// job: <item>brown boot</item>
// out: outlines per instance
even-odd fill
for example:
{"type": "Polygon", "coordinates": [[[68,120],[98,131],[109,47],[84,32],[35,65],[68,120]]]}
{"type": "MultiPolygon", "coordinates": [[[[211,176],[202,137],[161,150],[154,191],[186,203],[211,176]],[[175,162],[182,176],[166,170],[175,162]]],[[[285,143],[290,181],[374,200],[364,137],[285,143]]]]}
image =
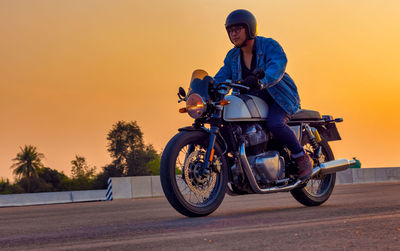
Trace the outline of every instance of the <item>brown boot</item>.
{"type": "Polygon", "coordinates": [[[304,155],[295,159],[298,166],[299,172],[299,176],[297,177],[301,180],[305,180],[310,178],[313,170],[313,161],[309,155],[305,152],[304,155]]]}

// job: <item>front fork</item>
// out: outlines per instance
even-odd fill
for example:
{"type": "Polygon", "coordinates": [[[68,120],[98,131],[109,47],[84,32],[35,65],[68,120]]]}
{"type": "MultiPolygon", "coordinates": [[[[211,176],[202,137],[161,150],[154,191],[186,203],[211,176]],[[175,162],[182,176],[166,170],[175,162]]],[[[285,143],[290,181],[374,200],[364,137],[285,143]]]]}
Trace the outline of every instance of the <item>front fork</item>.
{"type": "MultiPolygon", "coordinates": [[[[216,138],[219,132],[219,127],[213,125],[209,131],[210,135],[209,142],[206,154],[204,161],[204,163],[201,170],[201,174],[204,178],[209,172],[209,167],[214,155],[215,150],[214,149],[216,138]]],[[[185,162],[186,164],[186,160],[191,153],[195,150],[195,145],[191,144],[190,143],[187,153],[186,152],[185,162]]]]}
{"type": "Polygon", "coordinates": [[[219,127],[213,126],[212,126],[210,130],[210,134],[209,143],[204,161],[204,164],[202,170],[202,176],[204,176],[209,173],[209,167],[211,162],[212,162],[215,150],[214,150],[216,138],[218,133],[219,133],[219,127]]]}
{"type": "Polygon", "coordinates": [[[207,150],[204,161],[204,164],[202,168],[202,175],[203,177],[209,173],[209,166],[213,159],[215,150],[215,144],[217,136],[219,133],[220,128],[222,111],[222,106],[217,104],[215,112],[212,114],[211,119],[210,135],[209,142],[207,150]]]}

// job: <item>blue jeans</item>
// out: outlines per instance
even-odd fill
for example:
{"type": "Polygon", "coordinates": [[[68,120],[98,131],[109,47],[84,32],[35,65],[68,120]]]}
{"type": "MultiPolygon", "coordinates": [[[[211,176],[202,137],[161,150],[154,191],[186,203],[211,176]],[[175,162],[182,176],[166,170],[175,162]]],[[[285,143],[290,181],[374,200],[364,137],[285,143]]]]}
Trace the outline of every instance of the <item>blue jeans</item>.
{"type": "Polygon", "coordinates": [[[281,141],[285,145],[286,145],[293,155],[297,156],[301,156],[304,148],[300,144],[295,134],[286,123],[290,118],[289,114],[286,113],[276,102],[271,99],[268,99],[267,102],[269,106],[269,110],[268,117],[266,121],[266,126],[269,131],[274,135],[274,137],[281,141]]]}

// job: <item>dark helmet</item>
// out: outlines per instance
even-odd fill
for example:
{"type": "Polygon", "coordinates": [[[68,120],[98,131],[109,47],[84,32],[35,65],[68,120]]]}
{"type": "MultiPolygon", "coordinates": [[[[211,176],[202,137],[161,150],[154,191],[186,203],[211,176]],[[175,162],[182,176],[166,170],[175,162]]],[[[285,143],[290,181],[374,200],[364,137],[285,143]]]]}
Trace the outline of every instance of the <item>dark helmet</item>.
{"type": "MultiPolygon", "coordinates": [[[[245,26],[248,37],[248,39],[254,39],[257,34],[257,24],[255,16],[250,12],[241,8],[230,13],[227,18],[225,24],[225,28],[228,30],[229,27],[235,25],[243,25],[245,26]]],[[[229,31],[228,34],[229,36],[229,31]]]]}

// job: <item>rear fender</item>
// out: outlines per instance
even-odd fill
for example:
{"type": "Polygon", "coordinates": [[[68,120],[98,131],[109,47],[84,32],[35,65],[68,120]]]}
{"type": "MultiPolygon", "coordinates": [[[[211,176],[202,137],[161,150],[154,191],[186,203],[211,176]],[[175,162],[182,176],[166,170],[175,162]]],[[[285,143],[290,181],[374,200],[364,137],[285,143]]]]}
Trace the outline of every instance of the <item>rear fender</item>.
{"type": "Polygon", "coordinates": [[[326,140],[328,141],[332,141],[341,140],[341,137],[336,126],[336,123],[332,122],[322,125],[318,126],[317,127],[318,131],[321,136],[326,140]]]}
{"type": "Polygon", "coordinates": [[[297,126],[301,126],[302,129],[304,124],[306,124],[317,129],[319,133],[324,139],[328,141],[332,141],[341,140],[341,137],[336,126],[336,122],[342,122],[340,121],[333,120],[329,121],[326,121],[322,120],[314,121],[308,120],[310,121],[290,121],[289,120],[288,125],[292,127],[297,126]]]}

